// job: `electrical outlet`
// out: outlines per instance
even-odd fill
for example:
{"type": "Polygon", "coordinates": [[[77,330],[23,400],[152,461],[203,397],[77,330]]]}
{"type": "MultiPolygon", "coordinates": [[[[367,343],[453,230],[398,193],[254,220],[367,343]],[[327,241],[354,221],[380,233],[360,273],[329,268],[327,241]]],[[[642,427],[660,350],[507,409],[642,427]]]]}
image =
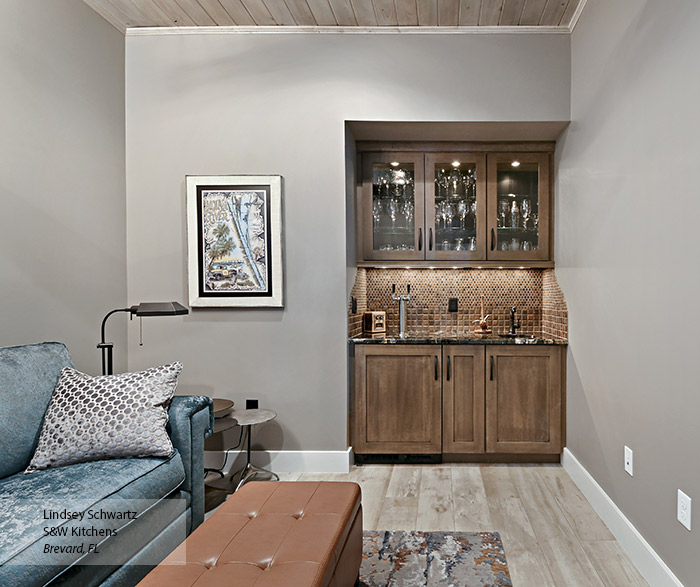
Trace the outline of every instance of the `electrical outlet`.
{"type": "Polygon", "coordinates": [[[624,448],[624,464],[625,470],[630,476],[634,476],[633,469],[633,450],[626,446],[624,448]]]}
{"type": "Polygon", "coordinates": [[[451,312],[457,312],[458,310],[458,298],[449,298],[448,303],[448,311],[451,312]]]}
{"type": "Polygon", "coordinates": [[[691,508],[692,502],[691,498],[679,489],[677,496],[677,520],[690,531],[691,529],[691,508]]]}

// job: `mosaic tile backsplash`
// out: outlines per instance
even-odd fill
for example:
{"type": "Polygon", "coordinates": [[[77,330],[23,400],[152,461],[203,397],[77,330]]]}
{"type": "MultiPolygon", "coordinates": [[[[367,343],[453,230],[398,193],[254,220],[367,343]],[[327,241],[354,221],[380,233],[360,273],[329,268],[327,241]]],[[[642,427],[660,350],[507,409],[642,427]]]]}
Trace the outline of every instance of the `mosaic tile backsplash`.
{"type": "Polygon", "coordinates": [[[541,333],[549,337],[565,339],[568,335],[568,318],[566,304],[552,269],[499,270],[495,269],[369,269],[359,268],[351,295],[357,299],[357,313],[353,314],[349,305],[349,336],[357,336],[362,333],[361,314],[369,310],[384,310],[387,314],[387,335],[396,336],[399,330],[399,305],[391,300],[392,284],[396,284],[397,293],[405,294],[407,285],[411,284],[411,299],[407,305],[407,331],[419,334],[433,333],[439,331],[449,335],[471,331],[481,312],[481,296],[484,296],[485,313],[492,315],[488,322],[494,332],[508,332],[510,308],[515,305],[522,333],[541,333]],[[448,312],[448,298],[458,298],[458,312],[448,312]]]}

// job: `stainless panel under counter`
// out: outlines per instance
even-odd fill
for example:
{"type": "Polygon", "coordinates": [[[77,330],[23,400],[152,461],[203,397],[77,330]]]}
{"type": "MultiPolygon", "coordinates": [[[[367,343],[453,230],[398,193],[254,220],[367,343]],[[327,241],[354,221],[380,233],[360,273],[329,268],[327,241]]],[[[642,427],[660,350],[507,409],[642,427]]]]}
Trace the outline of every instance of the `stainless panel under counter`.
{"type": "Polygon", "coordinates": [[[421,332],[417,333],[409,332],[405,338],[388,335],[384,338],[366,338],[362,335],[348,339],[350,344],[419,345],[425,344],[444,345],[457,345],[461,344],[470,345],[568,345],[568,339],[556,338],[539,333],[524,333],[516,337],[503,337],[499,333],[477,334],[470,332],[458,333],[437,332],[432,333],[421,332]]]}

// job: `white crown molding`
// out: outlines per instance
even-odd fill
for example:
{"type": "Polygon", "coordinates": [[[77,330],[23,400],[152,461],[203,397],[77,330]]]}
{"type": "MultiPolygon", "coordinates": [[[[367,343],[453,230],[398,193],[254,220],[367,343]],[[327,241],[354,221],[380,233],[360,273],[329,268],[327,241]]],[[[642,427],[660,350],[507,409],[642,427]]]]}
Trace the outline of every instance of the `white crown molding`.
{"type": "MultiPolygon", "coordinates": [[[[571,34],[572,27],[566,26],[465,26],[461,27],[435,26],[391,27],[313,27],[291,26],[197,26],[193,27],[139,27],[126,29],[126,36],[205,35],[260,34],[406,34],[412,35],[435,34],[571,34]]],[[[578,9],[571,20],[574,24],[580,11],[578,9]]]]}
{"type": "Polygon", "coordinates": [[[627,553],[634,564],[650,585],[657,587],[683,587],[683,585],[652,547],[567,447],[563,453],[561,462],[563,467],[627,553]]]}
{"type": "Polygon", "coordinates": [[[581,16],[583,10],[588,0],[580,0],[580,1],[573,15],[570,23],[568,27],[569,34],[573,32],[581,16]]]}

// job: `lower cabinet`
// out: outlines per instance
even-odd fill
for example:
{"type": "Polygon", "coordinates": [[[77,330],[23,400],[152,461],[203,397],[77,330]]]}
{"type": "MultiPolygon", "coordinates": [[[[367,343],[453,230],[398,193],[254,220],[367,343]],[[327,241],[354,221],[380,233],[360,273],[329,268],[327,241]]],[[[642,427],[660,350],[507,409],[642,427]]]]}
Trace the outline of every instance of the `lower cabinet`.
{"type": "Polygon", "coordinates": [[[355,454],[388,454],[503,455],[559,455],[563,446],[563,362],[565,346],[541,345],[355,345],[354,390],[351,407],[351,438],[355,454]]]}
{"type": "Polygon", "coordinates": [[[396,346],[374,345],[357,345],[355,357],[355,389],[351,421],[353,450],[360,454],[396,453],[415,454],[435,454],[441,452],[441,346],[431,345],[408,345],[396,346]]]}

